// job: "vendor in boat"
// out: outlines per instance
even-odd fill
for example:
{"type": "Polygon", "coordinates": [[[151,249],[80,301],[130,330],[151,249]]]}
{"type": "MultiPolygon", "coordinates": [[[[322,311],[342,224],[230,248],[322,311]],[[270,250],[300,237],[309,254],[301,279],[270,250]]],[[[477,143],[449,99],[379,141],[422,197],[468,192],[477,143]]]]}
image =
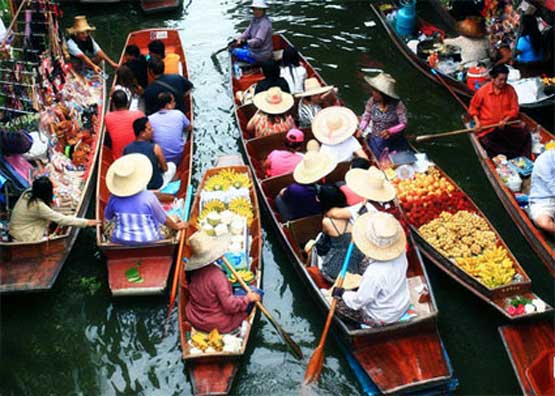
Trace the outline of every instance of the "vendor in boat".
{"type": "Polygon", "coordinates": [[[288,46],[283,52],[280,69],[280,76],[286,80],[288,84],[290,93],[295,94],[303,92],[304,84],[307,77],[307,70],[301,63],[300,56],[296,48],[292,46],[288,46]]]}
{"type": "Polygon", "coordinates": [[[71,58],[72,63],[77,70],[82,69],[83,66],[91,69],[99,74],[102,70],[98,63],[103,60],[107,62],[112,68],[116,69],[119,65],[111,59],[101,48],[92,37],[89,33],[95,30],[95,27],[89,25],[85,16],[75,16],[73,27],[66,29],[70,37],[67,41],[67,49],[71,58]]]}
{"type": "Polygon", "coordinates": [[[298,163],[302,161],[304,155],[300,153],[304,142],[304,133],[298,129],[292,129],[285,135],[285,150],[276,149],[269,153],[263,164],[264,172],[267,177],[272,177],[293,172],[298,163]]]}
{"type": "Polygon", "coordinates": [[[541,154],[535,161],[531,179],[531,187],[529,196],[530,208],[530,215],[535,224],[541,229],[549,233],[555,238],[555,149],[550,149],[541,154]]]}
{"type": "Polygon", "coordinates": [[[317,199],[317,191],[326,176],[334,170],[337,164],[332,156],[326,153],[311,151],[306,153],[302,161],[296,167],[293,173],[294,183],[282,189],[275,199],[275,205],[283,221],[287,221],[322,213],[322,208],[317,199]]]}
{"type": "Polygon", "coordinates": [[[294,96],[300,98],[298,108],[298,117],[300,128],[310,128],[313,120],[322,108],[322,103],[325,98],[333,92],[334,86],[322,86],[316,77],[305,79],[304,87],[304,91],[294,96]]]}
{"type": "Polygon", "coordinates": [[[153,172],[151,161],[144,154],[128,154],[113,162],[106,173],[106,185],[111,194],[104,212],[105,221],[115,221],[115,226],[111,236],[111,242],[131,246],[152,242],[162,239],[159,227],[163,224],[173,230],[182,230],[188,225],[184,222],[176,221],[166,214],[154,192],[146,189],[153,172]]]}
{"type": "Polygon", "coordinates": [[[361,145],[357,139],[353,136],[357,129],[358,120],[354,112],[346,107],[338,106],[331,106],[322,110],[317,114],[312,123],[312,130],[315,137],[321,144],[320,148],[320,152],[324,152],[333,156],[336,162],[350,161],[354,157],[368,158],[361,145]]]}
{"type": "Polygon", "coordinates": [[[189,241],[191,256],[185,265],[187,279],[188,297],[185,309],[187,321],[197,330],[209,332],[216,328],[220,333],[228,333],[239,327],[248,316],[249,305],[260,300],[259,294],[251,291],[245,296],[235,296],[230,283],[220,267],[215,263],[226,251],[229,245],[229,237],[211,237],[203,232],[196,232],[190,237],[189,241]]]}
{"type": "Polygon", "coordinates": [[[464,64],[481,61],[488,59],[488,54],[489,42],[486,36],[487,32],[485,27],[483,18],[478,16],[470,16],[459,22],[458,21],[456,27],[457,31],[460,35],[456,37],[443,40],[443,44],[452,45],[461,48],[461,63],[464,64]]]}
{"type": "Polygon", "coordinates": [[[340,316],[356,323],[365,324],[372,327],[378,327],[397,322],[410,307],[410,296],[407,278],[408,262],[406,252],[406,237],[401,225],[391,214],[380,212],[363,214],[354,224],[352,234],[355,245],[370,261],[362,277],[358,290],[354,291],[346,291],[341,288],[334,288],[331,295],[338,299],[337,311],[340,316]]]}
{"type": "Polygon", "coordinates": [[[99,225],[100,221],[64,215],[51,208],[54,194],[52,181],[47,177],[43,176],[34,180],[31,189],[24,191],[16,203],[10,218],[9,229],[9,233],[14,240],[20,242],[27,242],[40,241],[44,237],[50,222],[63,226],[85,227],[99,225]]]}
{"type": "Polygon", "coordinates": [[[503,153],[509,159],[520,156],[531,157],[531,137],[529,132],[519,125],[505,125],[508,121],[518,119],[519,113],[518,97],[514,88],[506,83],[509,71],[505,65],[497,65],[489,72],[492,80],[478,89],[471,100],[468,112],[473,117],[475,124],[474,128],[481,144],[491,158],[503,153]],[[484,125],[492,125],[500,123],[498,127],[483,129],[484,125]]]}
{"type": "Polygon", "coordinates": [[[372,78],[365,77],[365,81],[372,87],[372,94],[366,105],[365,110],[361,118],[359,128],[363,133],[368,135],[368,143],[375,156],[379,159],[386,147],[389,151],[403,151],[409,149],[408,143],[401,132],[407,127],[407,109],[396,93],[396,82],[389,74],[381,73],[377,76],[372,78]]]}
{"type": "Polygon", "coordinates": [[[283,91],[278,87],[272,87],[266,91],[256,94],[253,101],[258,110],[249,121],[246,127],[247,132],[251,132],[254,137],[259,137],[279,133],[286,132],[297,127],[296,126],[290,111],[294,104],[294,100],[292,95],[283,91]]]}
{"type": "Polygon", "coordinates": [[[265,0],[253,0],[251,7],[253,14],[253,18],[247,28],[236,40],[235,44],[237,48],[232,49],[232,53],[238,60],[252,64],[267,61],[272,59],[273,44],[272,41],[272,24],[270,20],[266,15],[266,11],[268,6],[265,0]]]}

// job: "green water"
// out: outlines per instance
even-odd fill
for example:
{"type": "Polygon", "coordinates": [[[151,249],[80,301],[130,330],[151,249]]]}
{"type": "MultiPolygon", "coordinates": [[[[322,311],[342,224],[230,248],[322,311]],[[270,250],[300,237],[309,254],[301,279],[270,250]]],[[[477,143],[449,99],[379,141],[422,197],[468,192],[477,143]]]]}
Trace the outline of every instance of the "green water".
{"type": "MultiPolygon", "coordinates": [[[[168,334],[163,336],[168,298],[112,299],[109,293],[105,265],[94,243],[92,230],[83,230],[53,290],[39,295],[1,297],[0,392],[1,396],[98,395],[186,395],[192,393],[178,342],[177,317],[175,310],[168,334]]],[[[360,114],[368,95],[361,68],[376,67],[385,69],[398,80],[398,90],[409,110],[409,132],[422,134],[458,129],[460,109],[455,101],[439,86],[424,78],[404,60],[380,27],[368,28],[363,23],[375,19],[366,1],[312,0],[292,0],[275,2],[270,12],[275,31],[283,32],[310,60],[328,83],[336,85],[347,105],[360,114]]],[[[196,0],[185,3],[183,12],[169,15],[145,17],[135,5],[123,4],[87,6],[65,5],[64,27],[71,25],[73,15],[86,14],[91,24],[96,26],[95,38],[114,59],[118,58],[128,32],[150,27],[181,27],[191,78],[196,87],[194,94],[195,132],[194,178],[196,183],[218,154],[240,152],[239,133],[233,116],[226,55],[221,53],[218,66],[210,60],[210,54],[247,26],[249,13],[247,0],[196,0]]],[[[459,395],[506,395],[521,393],[496,328],[510,322],[427,262],[427,266],[439,309],[439,329],[460,382],[459,395]]],[[[532,279],[534,290],[550,303],[554,303],[552,278],[511,221],[482,172],[466,137],[432,141],[419,146],[468,192],[500,232],[532,279]]],[[[325,321],[290,265],[268,221],[264,218],[264,274],[265,304],[309,356],[318,340],[325,321]]],[[[233,390],[234,395],[284,395],[299,394],[306,363],[295,361],[287,352],[267,321],[262,317],[257,324],[233,390]]],[[[357,395],[361,390],[337,346],[332,340],[326,350],[325,368],[319,383],[307,393],[317,395],[357,395]]]]}

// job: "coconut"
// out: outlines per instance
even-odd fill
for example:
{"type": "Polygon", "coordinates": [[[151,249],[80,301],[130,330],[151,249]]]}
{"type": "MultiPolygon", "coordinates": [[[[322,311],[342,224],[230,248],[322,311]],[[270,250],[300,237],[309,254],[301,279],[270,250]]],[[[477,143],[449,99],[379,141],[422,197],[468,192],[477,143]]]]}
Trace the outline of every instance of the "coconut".
{"type": "Polygon", "coordinates": [[[534,313],[536,311],[536,307],[532,304],[526,304],[524,307],[525,311],[527,314],[534,313]]]}
{"type": "Polygon", "coordinates": [[[228,210],[225,210],[220,213],[221,222],[226,225],[230,224],[234,216],[234,213],[228,210]]]}
{"type": "Polygon", "coordinates": [[[210,236],[214,236],[215,235],[215,231],[213,226],[207,223],[206,223],[202,225],[202,231],[208,235],[210,236]]]}
{"type": "Polygon", "coordinates": [[[240,235],[243,233],[244,227],[244,219],[236,217],[231,223],[230,226],[230,230],[233,235],[240,235]]]}
{"type": "Polygon", "coordinates": [[[215,212],[211,212],[207,215],[207,219],[208,223],[214,226],[218,225],[221,221],[221,217],[220,214],[214,211],[215,212]]]}
{"type": "Polygon", "coordinates": [[[533,298],[532,303],[536,309],[537,312],[544,312],[546,308],[546,303],[539,299],[534,299],[533,298]]]}
{"type": "Polygon", "coordinates": [[[224,224],[218,224],[215,228],[215,235],[218,236],[226,235],[228,233],[228,229],[226,225],[224,224]]]}

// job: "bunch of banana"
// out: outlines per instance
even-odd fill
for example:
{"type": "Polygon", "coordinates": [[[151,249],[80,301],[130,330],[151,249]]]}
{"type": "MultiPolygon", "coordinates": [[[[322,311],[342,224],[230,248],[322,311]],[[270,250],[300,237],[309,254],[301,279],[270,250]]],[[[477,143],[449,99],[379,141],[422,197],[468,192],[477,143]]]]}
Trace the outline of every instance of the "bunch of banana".
{"type": "Polygon", "coordinates": [[[222,176],[222,172],[221,172],[213,176],[212,176],[206,180],[203,189],[206,191],[224,191],[228,189],[231,184],[228,178],[222,176]]]}
{"type": "Polygon", "coordinates": [[[194,331],[191,336],[191,341],[194,347],[195,347],[203,351],[205,351],[209,346],[208,340],[208,336],[207,334],[202,332],[194,331]]]}
{"type": "Polygon", "coordinates": [[[244,197],[238,197],[231,200],[228,205],[228,209],[233,212],[247,219],[247,225],[251,226],[254,216],[253,210],[251,201],[244,197]]]}
{"type": "Polygon", "coordinates": [[[208,345],[215,349],[217,351],[222,351],[224,346],[223,338],[220,334],[218,330],[215,328],[208,335],[208,345]]]}
{"type": "Polygon", "coordinates": [[[460,257],[455,260],[458,266],[466,272],[475,277],[488,288],[494,288],[508,284],[511,282],[516,272],[514,268],[512,260],[508,257],[508,253],[506,249],[502,247],[486,248],[482,255],[474,257],[460,257]]]}
{"type": "Polygon", "coordinates": [[[225,203],[220,200],[216,199],[213,199],[203,204],[203,212],[207,212],[208,213],[212,211],[220,212],[224,211],[226,207],[225,203]]]}
{"type": "Polygon", "coordinates": [[[544,77],[543,79],[542,77],[542,81],[546,86],[549,85],[555,85],[555,77],[544,77]]]}
{"type": "MultiPolygon", "coordinates": [[[[248,270],[240,270],[236,271],[238,274],[247,284],[251,282],[255,277],[253,272],[248,270]]],[[[230,282],[233,283],[237,282],[236,278],[232,273],[229,278],[230,282]]]]}

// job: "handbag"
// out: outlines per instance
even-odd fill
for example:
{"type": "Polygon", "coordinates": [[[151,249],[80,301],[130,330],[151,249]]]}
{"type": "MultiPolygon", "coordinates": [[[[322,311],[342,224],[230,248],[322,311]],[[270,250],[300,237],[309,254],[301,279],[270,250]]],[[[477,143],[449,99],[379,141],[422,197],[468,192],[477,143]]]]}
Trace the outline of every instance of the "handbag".
{"type": "Polygon", "coordinates": [[[16,154],[23,154],[29,151],[33,143],[33,138],[28,132],[24,130],[14,131],[0,130],[0,152],[7,155],[16,154]]]}

